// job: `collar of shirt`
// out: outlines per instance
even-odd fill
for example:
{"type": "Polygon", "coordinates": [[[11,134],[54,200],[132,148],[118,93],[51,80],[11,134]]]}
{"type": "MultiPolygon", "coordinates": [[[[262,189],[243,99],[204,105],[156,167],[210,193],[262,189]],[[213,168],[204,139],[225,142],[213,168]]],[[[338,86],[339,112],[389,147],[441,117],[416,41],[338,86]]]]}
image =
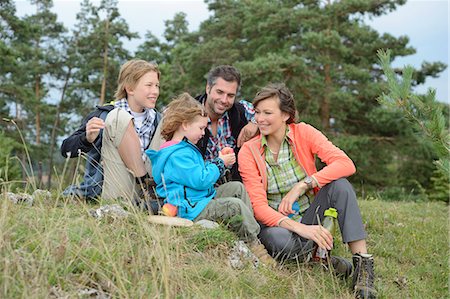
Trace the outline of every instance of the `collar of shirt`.
{"type": "MultiPolygon", "coordinates": [[[[220,125],[226,123],[224,122],[229,122],[229,118],[228,111],[226,111],[218,120],[218,128],[219,126],[220,125]]],[[[209,117],[208,118],[208,128],[212,133],[211,129],[211,125],[212,123],[209,117]]]]}
{"type": "MultiPolygon", "coordinates": [[[[143,151],[147,148],[150,143],[150,138],[154,130],[154,122],[156,115],[155,109],[150,109],[146,108],[144,109],[145,117],[140,128],[136,128],[136,132],[137,132],[141,142],[141,148],[143,151]]],[[[115,107],[123,109],[132,115],[128,102],[125,98],[123,98],[115,103],[115,107]]]]}
{"type": "MultiPolygon", "coordinates": [[[[283,141],[285,140],[289,143],[293,142],[292,141],[290,135],[289,137],[290,130],[288,125],[286,128],[285,136],[283,140],[283,141]]],[[[262,148],[266,149],[268,146],[268,144],[267,139],[265,135],[262,135],[261,138],[261,144],[262,148]]]]}
{"type": "MultiPolygon", "coordinates": [[[[155,119],[156,114],[155,109],[152,109],[144,108],[144,113],[145,115],[142,128],[137,128],[139,129],[138,133],[143,129],[146,131],[143,127],[148,127],[152,128],[153,127],[153,123],[155,119]]],[[[114,103],[116,108],[121,108],[123,109],[132,115],[133,115],[132,111],[129,106],[128,101],[124,98],[114,103]]]]}

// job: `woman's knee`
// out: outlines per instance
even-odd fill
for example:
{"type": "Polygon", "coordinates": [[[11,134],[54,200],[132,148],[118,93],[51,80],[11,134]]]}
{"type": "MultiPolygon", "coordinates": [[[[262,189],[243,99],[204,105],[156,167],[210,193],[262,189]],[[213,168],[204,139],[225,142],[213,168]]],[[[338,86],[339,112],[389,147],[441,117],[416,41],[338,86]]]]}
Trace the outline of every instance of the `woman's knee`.
{"type": "Polygon", "coordinates": [[[351,184],[346,178],[341,178],[339,179],[334,181],[330,183],[329,192],[331,192],[334,194],[339,195],[343,195],[346,197],[352,197],[356,198],[356,195],[352,185],[351,184]]]}
{"type": "Polygon", "coordinates": [[[283,251],[289,251],[293,244],[292,235],[293,233],[286,229],[279,227],[263,227],[258,236],[262,243],[271,254],[276,254],[283,251]]]}

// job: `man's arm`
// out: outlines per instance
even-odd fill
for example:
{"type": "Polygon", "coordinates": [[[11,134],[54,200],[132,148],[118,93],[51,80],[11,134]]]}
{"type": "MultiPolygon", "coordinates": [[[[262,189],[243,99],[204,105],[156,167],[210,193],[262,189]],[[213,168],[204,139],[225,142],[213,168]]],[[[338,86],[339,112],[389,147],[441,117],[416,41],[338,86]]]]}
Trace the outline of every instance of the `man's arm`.
{"type": "Polygon", "coordinates": [[[94,113],[91,113],[84,119],[80,127],[72,134],[63,141],[61,147],[61,154],[64,158],[71,157],[69,158],[77,157],[83,152],[89,152],[96,145],[99,149],[101,145],[101,138],[95,138],[93,143],[89,142],[86,135],[86,126],[88,122],[94,115],[94,113]]]}
{"type": "Polygon", "coordinates": [[[245,113],[245,116],[248,122],[248,124],[242,128],[241,132],[239,134],[237,141],[237,147],[242,147],[243,143],[249,140],[255,136],[258,132],[258,128],[256,124],[255,116],[255,112],[254,108],[252,104],[245,100],[241,100],[239,103],[243,105],[245,113]]]}
{"type": "Polygon", "coordinates": [[[255,111],[252,103],[249,102],[245,100],[240,100],[239,103],[244,107],[245,115],[246,118],[248,122],[256,123],[255,116],[255,111]]]}

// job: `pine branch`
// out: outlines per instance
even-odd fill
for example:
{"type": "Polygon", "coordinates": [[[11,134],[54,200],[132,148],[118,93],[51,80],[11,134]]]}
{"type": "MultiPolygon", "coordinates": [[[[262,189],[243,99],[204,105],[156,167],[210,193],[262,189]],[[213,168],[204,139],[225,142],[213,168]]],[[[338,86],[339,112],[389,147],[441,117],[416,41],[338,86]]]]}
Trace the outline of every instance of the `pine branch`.
{"type": "MultiPolygon", "coordinates": [[[[398,78],[390,65],[390,51],[378,50],[378,56],[380,63],[385,75],[389,90],[388,94],[383,93],[377,100],[388,108],[400,110],[417,128],[424,133],[433,144],[441,160],[442,161],[448,158],[450,151],[450,139],[442,109],[435,97],[435,90],[429,89],[424,96],[415,95],[412,91],[412,81],[413,69],[410,65],[404,67],[401,79],[398,78]]],[[[436,163],[440,167],[444,167],[445,163],[436,163]]]]}

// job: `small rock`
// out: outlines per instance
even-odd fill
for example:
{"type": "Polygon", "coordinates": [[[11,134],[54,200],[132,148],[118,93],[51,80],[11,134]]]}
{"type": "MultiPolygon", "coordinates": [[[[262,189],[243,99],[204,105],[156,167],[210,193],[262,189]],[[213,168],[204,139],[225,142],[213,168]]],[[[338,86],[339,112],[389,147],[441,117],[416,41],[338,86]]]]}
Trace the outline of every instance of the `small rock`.
{"type": "Polygon", "coordinates": [[[57,286],[52,286],[49,292],[49,294],[48,298],[53,299],[68,299],[69,297],[69,296],[65,294],[61,287],[57,286]]]}
{"type": "Polygon", "coordinates": [[[103,299],[107,299],[111,298],[111,296],[103,291],[91,288],[85,288],[87,289],[82,289],[78,291],[78,295],[82,298],[88,298],[103,299]]]}
{"type": "Polygon", "coordinates": [[[89,211],[90,215],[94,217],[95,218],[100,219],[104,217],[105,216],[109,216],[115,218],[123,218],[127,217],[129,213],[123,209],[120,205],[114,204],[112,205],[106,205],[94,210],[89,211]]]}
{"type": "Polygon", "coordinates": [[[16,194],[11,192],[7,192],[6,195],[7,198],[15,204],[25,204],[29,206],[32,206],[33,204],[33,198],[31,195],[24,193],[20,193],[16,194]]]}
{"type": "Polygon", "coordinates": [[[244,266],[246,262],[250,262],[253,266],[254,268],[258,268],[259,262],[258,258],[254,255],[243,241],[240,240],[235,242],[230,254],[228,258],[230,266],[234,269],[239,269],[237,270],[244,268],[244,266]]]}
{"type": "Polygon", "coordinates": [[[394,281],[398,286],[401,290],[402,289],[406,287],[408,283],[407,278],[403,276],[401,276],[397,277],[394,281]]]}
{"type": "Polygon", "coordinates": [[[52,194],[47,190],[36,189],[33,193],[32,196],[34,199],[35,200],[43,201],[50,200],[52,198],[52,194]]]}
{"type": "Polygon", "coordinates": [[[204,219],[203,219],[196,222],[195,221],[195,225],[197,225],[207,229],[215,229],[219,227],[219,224],[216,222],[210,220],[204,219]]]}

